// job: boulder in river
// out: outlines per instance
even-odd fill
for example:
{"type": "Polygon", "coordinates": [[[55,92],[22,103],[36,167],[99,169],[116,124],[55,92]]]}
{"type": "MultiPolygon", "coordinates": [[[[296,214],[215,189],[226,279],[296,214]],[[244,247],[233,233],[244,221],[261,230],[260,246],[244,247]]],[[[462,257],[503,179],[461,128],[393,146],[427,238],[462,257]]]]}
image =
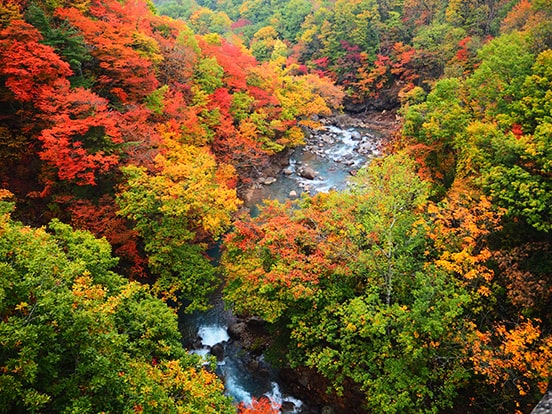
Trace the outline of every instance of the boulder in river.
{"type": "Polygon", "coordinates": [[[358,141],[361,140],[362,136],[361,136],[360,132],[359,132],[355,130],[351,134],[351,139],[358,141]]]}
{"type": "Polygon", "coordinates": [[[247,328],[247,326],[245,322],[240,321],[230,325],[228,328],[228,333],[231,338],[236,339],[242,339],[245,335],[247,328]]]}
{"type": "Polygon", "coordinates": [[[214,356],[216,357],[217,361],[222,361],[224,358],[224,346],[220,343],[213,345],[210,350],[210,353],[214,356]]]}
{"type": "Polygon", "coordinates": [[[202,344],[202,339],[200,336],[196,336],[191,342],[191,348],[194,349],[201,349],[203,345],[202,344]]]}
{"type": "Polygon", "coordinates": [[[361,154],[366,155],[372,154],[374,149],[372,144],[369,142],[365,142],[367,143],[363,143],[357,147],[357,152],[361,154]]]}
{"type": "Polygon", "coordinates": [[[272,177],[268,177],[264,179],[264,185],[268,185],[272,184],[277,181],[276,178],[272,177]]]}
{"type": "Polygon", "coordinates": [[[304,178],[312,180],[316,177],[316,172],[311,167],[305,166],[299,170],[299,175],[304,178]]]}
{"type": "Polygon", "coordinates": [[[281,412],[286,413],[294,412],[296,408],[296,407],[294,403],[290,401],[283,401],[280,408],[281,412]]]}

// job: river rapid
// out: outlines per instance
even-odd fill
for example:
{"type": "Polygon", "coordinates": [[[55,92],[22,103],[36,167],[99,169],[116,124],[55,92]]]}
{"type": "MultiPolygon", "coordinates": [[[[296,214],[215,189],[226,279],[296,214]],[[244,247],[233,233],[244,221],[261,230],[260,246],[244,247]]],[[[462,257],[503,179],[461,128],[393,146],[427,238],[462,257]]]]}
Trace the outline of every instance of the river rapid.
{"type": "MultiPolygon", "coordinates": [[[[246,204],[252,215],[256,215],[263,200],[272,199],[283,201],[300,197],[302,193],[314,194],[334,190],[340,191],[346,188],[351,177],[372,158],[380,154],[380,146],[386,134],[380,130],[370,128],[370,123],[360,122],[338,122],[334,120],[324,120],[324,127],[311,133],[303,147],[297,148],[290,154],[287,164],[276,174],[266,174],[257,178],[246,198],[246,204]]],[[[302,401],[296,396],[287,394],[281,390],[289,389],[278,374],[278,370],[265,361],[262,351],[252,352],[250,347],[245,345],[237,327],[247,325],[239,320],[226,307],[219,292],[211,298],[213,306],[209,311],[181,316],[180,323],[185,345],[191,352],[203,355],[214,355],[217,359],[217,372],[224,382],[226,394],[230,396],[238,403],[251,404],[252,398],[269,397],[282,413],[317,413],[324,412],[317,401],[302,401]]],[[[255,324],[262,332],[262,321],[251,320],[246,328],[255,330],[255,324]]],[[[217,262],[218,249],[213,249],[212,256],[217,262]]]]}

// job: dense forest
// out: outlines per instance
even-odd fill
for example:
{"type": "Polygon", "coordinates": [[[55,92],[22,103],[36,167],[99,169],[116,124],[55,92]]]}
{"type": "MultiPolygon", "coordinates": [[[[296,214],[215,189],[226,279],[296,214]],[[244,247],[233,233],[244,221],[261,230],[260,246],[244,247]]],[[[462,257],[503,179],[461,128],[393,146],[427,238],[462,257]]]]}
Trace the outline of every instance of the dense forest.
{"type": "Polygon", "coordinates": [[[552,377],[552,4],[547,0],[172,0],[2,0],[0,12],[0,413],[161,413],[270,413],[278,410],[264,400],[240,408],[224,394],[222,382],[200,356],[186,352],[178,329],[176,313],[207,309],[210,295],[223,285],[224,298],[236,313],[263,318],[272,337],[268,354],[276,364],[325,378],[329,394],[351,412],[388,413],[528,413],[547,389],[552,377]],[[273,159],[302,144],[323,118],[344,112],[360,117],[382,110],[398,118],[400,126],[386,141],[385,154],[359,171],[346,191],[319,194],[284,203],[267,202],[253,218],[242,207],[245,192],[273,159]],[[222,242],[223,258],[216,266],[206,254],[209,245],[222,242]]]}

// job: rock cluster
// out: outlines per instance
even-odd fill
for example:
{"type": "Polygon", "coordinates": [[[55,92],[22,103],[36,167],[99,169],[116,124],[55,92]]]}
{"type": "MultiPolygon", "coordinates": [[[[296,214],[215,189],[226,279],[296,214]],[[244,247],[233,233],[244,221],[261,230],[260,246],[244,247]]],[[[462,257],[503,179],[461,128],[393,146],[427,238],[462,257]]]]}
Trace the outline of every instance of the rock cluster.
{"type": "Polygon", "coordinates": [[[340,139],[337,132],[327,129],[322,133],[313,133],[306,143],[305,151],[314,154],[322,158],[330,159],[334,162],[349,166],[355,165],[359,158],[370,157],[379,153],[379,148],[380,139],[367,131],[362,132],[349,128],[350,135],[350,139],[356,143],[354,147],[354,153],[349,153],[341,155],[333,153],[332,146],[340,139]]]}
{"type": "Polygon", "coordinates": [[[266,350],[271,338],[266,329],[265,321],[258,317],[251,317],[247,318],[240,318],[228,327],[228,334],[230,338],[239,342],[244,349],[255,354],[260,354],[266,350]]]}
{"type": "MultiPolygon", "coordinates": [[[[305,146],[299,150],[328,160],[342,167],[333,167],[342,170],[344,166],[351,175],[355,175],[366,159],[379,154],[379,146],[382,142],[381,138],[373,136],[369,131],[377,131],[377,135],[386,137],[391,135],[398,125],[396,116],[392,111],[379,113],[365,114],[361,116],[339,115],[328,118],[320,118],[319,121],[323,127],[316,130],[305,129],[306,140],[305,146]],[[353,143],[354,151],[335,151],[335,146],[342,137],[342,131],[348,132],[349,145],[353,143]]],[[[291,189],[288,198],[292,199],[298,197],[300,190],[310,193],[317,184],[309,181],[324,181],[317,170],[306,163],[302,164],[290,165],[290,158],[294,150],[287,150],[272,157],[269,163],[261,168],[257,177],[252,177],[251,187],[240,189],[240,196],[247,206],[262,193],[262,189],[273,184],[279,180],[279,176],[289,177],[295,174],[300,178],[297,189],[291,189]]],[[[333,168],[328,168],[330,175],[333,168]]]]}
{"type": "Polygon", "coordinates": [[[549,389],[538,404],[535,407],[531,412],[531,414],[551,414],[552,412],[552,389],[549,389]]]}

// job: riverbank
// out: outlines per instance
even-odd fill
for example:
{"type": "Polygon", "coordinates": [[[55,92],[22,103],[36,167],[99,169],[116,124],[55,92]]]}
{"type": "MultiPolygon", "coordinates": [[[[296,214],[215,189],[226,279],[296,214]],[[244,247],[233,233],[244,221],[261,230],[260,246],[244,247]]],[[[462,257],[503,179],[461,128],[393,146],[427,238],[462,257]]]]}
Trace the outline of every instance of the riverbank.
{"type": "MultiPolygon", "coordinates": [[[[333,188],[341,190],[347,187],[346,180],[371,158],[380,155],[399,128],[400,124],[395,112],[390,111],[355,115],[341,115],[320,119],[324,129],[309,132],[305,146],[274,156],[268,166],[259,171],[259,176],[254,178],[244,197],[246,209],[254,209],[266,198],[283,200],[296,198],[303,192],[315,193],[333,188]]],[[[314,370],[305,367],[296,369],[281,366],[277,373],[282,393],[293,396],[304,402],[299,410],[287,401],[282,407],[282,413],[297,412],[305,414],[335,414],[345,412],[353,414],[360,414],[364,412],[362,408],[363,394],[354,383],[345,385],[345,395],[340,396],[335,393],[328,393],[329,382],[314,370]]],[[[265,323],[256,318],[238,317],[228,329],[231,340],[237,342],[244,351],[243,357],[246,367],[253,372],[265,369],[263,353],[270,347],[274,348],[274,339],[266,329],[265,323]]]]}
{"type": "Polygon", "coordinates": [[[350,127],[359,128],[366,128],[377,131],[383,136],[389,138],[395,134],[400,126],[400,120],[395,110],[385,111],[386,110],[379,112],[371,112],[359,114],[345,114],[335,115],[326,119],[332,124],[344,128],[350,127]]]}
{"type": "Polygon", "coordinates": [[[306,145],[293,149],[288,149],[271,157],[268,163],[261,169],[257,171],[257,175],[250,177],[250,184],[239,191],[239,196],[244,202],[244,208],[247,210],[261,203],[265,198],[273,198],[283,201],[287,198],[293,199],[298,197],[304,191],[312,193],[311,188],[317,185],[316,180],[320,179],[325,180],[329,183],[322,191],[326,191],[333,188],[331,176],[335,175],[336,171],[354,175],[366,159],[380,154],[387,143],[389,143],[400,127],[400,122],[395,111],[384,111],[362,114],[339,114],[319,120],[323,128],[319,130],[306,130],[306,145]],[[335,129],[346,131],[356,130],[350,138],[358,142],[349,144],[354,146],[354,152],[349,152],[346,148],[344,154],[332,153],[336,138],[335,129]],[[274,195],[274,191],[266,188],[272,186],[276,181],[292,177],[294,173],[305,179],[295,188],[290,184],[288,193],[274,195]],[[330,158],[337,164],[330,169],[321,172],[312,167],[316,164],[314,157],[323,158],[330,158]],[[307,153],[304,164],[292,164],[292,157],[297,158],[297,152],[307,153]]]}

